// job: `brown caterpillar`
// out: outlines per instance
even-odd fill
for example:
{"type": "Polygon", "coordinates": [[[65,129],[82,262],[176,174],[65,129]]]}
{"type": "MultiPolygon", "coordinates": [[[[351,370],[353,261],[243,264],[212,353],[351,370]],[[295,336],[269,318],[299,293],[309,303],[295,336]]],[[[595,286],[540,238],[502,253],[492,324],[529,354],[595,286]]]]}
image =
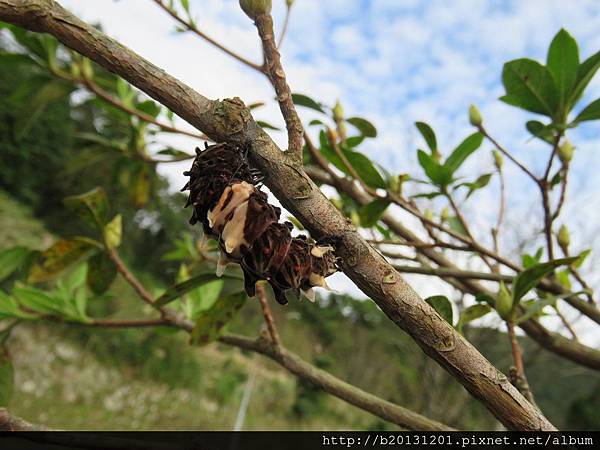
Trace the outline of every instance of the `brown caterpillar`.
{"type": "Polygon", "coordinates": [[[190,190],[186,206],[193,205],[194,210],[189,224],[202,223],[205,235],[218,240],[221,253],[217,267],[217,276],[221,275],[229,261],[240,264],[244,274],[245,291],[250,296],[255,296],[255,283],[259,280],[267,280],[273,288],[276,300],[281,304],[287,304],[286,292],[293,289],[298,295],[301,290],[310,300],[314,301],[313,287],[328,287],[324,278],[337,271],[336,258],[330,245],[318,244],[304,236],[291,237],[293,226],[290,222],[279,223],[281,209],[269,204],[265,193],[257,186],[260,182],[260,174],[249,167],[245,153],[241,148],[226,144],[209,145],[203,152],[196,147],[196,156],[190,170],[183,174],[191,178],[181,191],[190,190]]]}

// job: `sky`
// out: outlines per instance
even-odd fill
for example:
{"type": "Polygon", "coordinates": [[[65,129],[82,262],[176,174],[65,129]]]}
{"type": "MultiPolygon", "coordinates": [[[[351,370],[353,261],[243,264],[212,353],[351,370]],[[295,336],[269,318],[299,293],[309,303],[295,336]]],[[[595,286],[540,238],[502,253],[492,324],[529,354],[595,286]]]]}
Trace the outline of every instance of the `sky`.
{"type": "MultiPolygon", "coordinates": [[[[292,91],[307,94],[331,107],[339,99],[347,116],[366,117],[378,127],[378,137],[363,144],[361,151],[393,173],[407,172],[422,176],[416,161],[416,149],[425,145],[413,124],[418,120],[427,121],[437,133],[442,153],[447,153],[474,130],[468,123],[467,109],[471,103],[478,105],[490,133],[539,174],[547,158],[549,148],[530,139],[524,127],[525,121],[539,118],[498,101],[503,92],[501,73],[504,62],[525,56],[544,62],[549,43],[560,28],[565,27],[579,42],[581,60],[600,50],[600,3],[596,0],[536,0],[518,1],[482,0],[356,0],[295,0],[287,36],[282,48],[282,59],[292,91]]],[[[104,31],[209,98],[241,97],[247,104],[266,100],[266,106],[256,111],[256,118],[284,128],[269,81],[190,33],[175,33],[173,20],[150,0],[60,0],[63,5],[88,22],[102,23],[104,31]]],[[[599,233],[600,179],[595,173],[600,164],[600,152],[596,149],[600,132],[600,122],[589,122],[568,136],[577,148],[573,166],[568,202],[563,213],[573,233],[574,249],[593,248],[592,255],[600,253],[599,233]]],[[[190,0],[191,10],[200,30],[253,61],[262,61],[259,42],[253,23],[241,11],[236,0],[190,0]]],[[[541,206],[531,182],[512,165],[506,164],[510,210],[507,216],[506,248],[523,240],[533,250],[542,241],[531,234],[540,224],[541,206]]],[[[474,229],[487,228],[497,213],[497,181],[493,180],[491,189],[474,195],[463,207],[474,229]]],[[[493,169],[489,142],[464,167],[463,174],[470,179],[493,169]]],[[[446,287],[421,276],[406,277],[422,296],[453,292],[446,287]]],[[[181,173],[188,164],[169,165],[161,169],[177,188],[185,182],[181,173]]],[[[592,82],[578,110],[600,95],[600,75],[592,82]]],[[[273,0],[276,33],[282,28],[285,0],[273,0]]],[[[348,281],[338,276],[332,287],[357,294],[348,281]]],[[[186,138],[170,138],[164,142],[191,149],[195,144],[186,138]]],[[[319,117],[315,111],[300,108],[299,112],[304,123],[319,117]]],[[[287,139],[283,133],[273,132],[272,137],[284,148],[287,139]]],[[[578,322],[584,339],[592,339],[583,319],[578,322]]],[[[595,286],[600,288],[600,278],[592,276],[595,286]]],[[[587,270],[599,260],[592,256],[587,270]]],[[[411,218],[401,216],[409,225],[411,218]]]]}

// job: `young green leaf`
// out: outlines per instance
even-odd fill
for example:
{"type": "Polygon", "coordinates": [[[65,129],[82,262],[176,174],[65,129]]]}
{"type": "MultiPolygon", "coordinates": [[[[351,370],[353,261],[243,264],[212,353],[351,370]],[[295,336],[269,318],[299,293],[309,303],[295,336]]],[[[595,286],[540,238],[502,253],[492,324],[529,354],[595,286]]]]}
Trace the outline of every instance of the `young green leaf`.
{"type": "Polygon", "coordinates": [[[538,138],[552,145],[554,144],[554,138],[552,134],[551,127],[550,125],[545,125],[541,122],[533,120],[526,122],[526,128],[533,136],[538,138]]]}
{"type": "Polygon", "coordinates": [[[448,173],[452,176],[470,155],[480,147],[483,141],[483,136],[480,132],[476,132],[466,138],[462,143],[457,146],[446,160],[444,166],[448,173]]]}
{"type": "Polygon", "coordinates": [[[160,105],[155,102],[151,100],[146,100],[142,102],[136,103],[135,108],[136,109],[154,118],[156,118],[160,114],[161,110],[160,105]]]}
{"type": "Polygon", "coordinates": [[[585,121],[600,120],[600,98],[595,100],[583,109],[577,116],[573,122],[578,123],[585,121]]]}
{"type": "Polygon", "coordinates": [[[104,228],[104,237],[105,243],[108,249],[112,249],[117,247],[121,244],[122,230],[122,216],[118,213],[104,228]]]}
{"type": "Polygon", "coordinates": [[[431,296],[425,299],[426,302],[435,309],[442,318],[451,325],[453,324],[453,313],[452,306],[450,301],[447,297],[440,295],[434,295],[436,296],[431,296]]]}
{"type": "Polygon", "coordinates": [[[377,136],[377,131],[375,127],[372,123],[365,119],[360,117],[352,117],[345,120],[358,129],[363,136],[373,138],[377,136]]]}
{"type": "Polygon", "coordinates": [[[577,260],[577,257],[573,257],[569,258],[564,258],[551,261],[545,263],[537,264],[519,273],[515,278],[513,284],[513,304],[517,304],[531,289],[538,285],[542,278],[554,271],[554,269],[562,265],[567,265],[572,263],[577,260]]]}
{"type": "Polygon", "coordinates": [[[553,117],[556,113],[557,97],[556,89],[554,85],[554,81],[548,69],[537,62],[530,59],[523,58],[507,62],[504,66],[502,75],[502,79],[507,95],[501,97],[501,100],[511,105],[516,106],[529,111],[553,117]]]}
{"type": "Polygon", "coordinates": [[[473,182],[467,182],[459,184],[456,188],[461,187],[468,187],[468,192],[466,196],[467,199],[477,190],[482,188],[488,185],[491,178],[493,174],[489,173],[490,174],[484,174],[480,176],[473,182]]]}
{"type": "Polygon", "coordinates": [[[513,298],[511,294],[502,280],[499,285],[499,289],[494,302],[494,306],[500,317],[506,320],[510,318],[511,312],[513,309],[513,298]]]}
{"type": "Polygon", "coordinates": [[[438,151],[437,145],[437,141],[436,136],[433,130],[427,123],[418,121],[414,123],[415,125],[423,137],[427,145],[432,152],[438,151]]]}
{"type": "Polygon", "coordinates": [[[436,162],[431,155],[419,149],[418,152],[418,160],[425,173],[432,183],[441,187],[447,186],[452,180],[452,175],[445,166],[443,166],[436,162]]]}
{"type": "Polygon", "coordinates": [[[479,303],[470,306],[461,312],[457,326],[457,329],[462,333],[462,327],[467,323],[475,320],[484,316],[493,310],[488,304],[479,303]]]}
{"type": "Polygon", "coordinates": [[[186,294],[186,308],[188,317],[195,322],[198,319],[200,315],[212,307],[218,299],[224,286],[225,280],[223,279],[218,279],[209,282],[191,291],[186,294]]]}
{"type": "Polygon", "coordinates": [[[576,262],[575,260],[572,264],[575,268],[580,268],[581,266],[585,261],[591,252],[591,249],[587,249],[583,251],[577,256],[576,262]]]}
{"type": "Polygon", "coordinates": [[[582,95],[585,89],[600,67],[600,51],[585,60],[579,66],[577,74],[577,81],[570,99],[570,104],[573,105],[577,102],[582,95]]]}
{"type": "Polygon", "coordinates": [[[297,93],[292,93],[292,100],[295,105],[301,106],[313,109],[325,114],[325,112],[322,107],[322,105],[311,98],[305,95],[297,93]]]}
{"type": "Polygon", "coordinates": [[[256,122],[261,128],[265,129],[276,130],[276,131],[280,130],[280,128],[270,124],[270,123],[263,121],[257,120],[256,122]]]}
{"type": "Polygon", "coordinates": [[[225,326],[246,302],[247,298],[246,293],[239,293],[217,300],[212,307],[205,311],[199,316],[193,329],[191,335],[191,343],[199,345],[205,345],[217,339],[225,326]]]}
{"type": "Polygon", "coordinates": [[[13,294],[17,300],[19,304],[32,311],[43,314],[62,315],[64,312],[64,303],[61,299],[56,298],[41,290],[28,286],[19,286],[14,288],[13,294]]]}
{"type": "Polygon", "coordinates": [[[362,227],[366,228],[370,228],[374,226],[379,220],[381,216],[389,205],[391,203],[386,199],[378,198],[365,205],[359,210],[359,214],[362,227]]]}
{"type": "Polygon", "coordinates": [[[577,81],[577,74],[579,66],[579,52],[577,42],[566,30],[562,29],[555,36],[550,45],[547,57],[547,67],[554,80],[556,86],[559,99],[559,105],[565,115],[572,105],[568,105],[568,100],[571,96],[572,92],[577,81]]]}
{"type": "Polygon", "coordinates": [[[27,313],[20,310],[19,306],[15,299],[7,295],[7,294],[0,290],[0,320],[5,318],[9,318],[32,319],[36,316],[27,313]]]}

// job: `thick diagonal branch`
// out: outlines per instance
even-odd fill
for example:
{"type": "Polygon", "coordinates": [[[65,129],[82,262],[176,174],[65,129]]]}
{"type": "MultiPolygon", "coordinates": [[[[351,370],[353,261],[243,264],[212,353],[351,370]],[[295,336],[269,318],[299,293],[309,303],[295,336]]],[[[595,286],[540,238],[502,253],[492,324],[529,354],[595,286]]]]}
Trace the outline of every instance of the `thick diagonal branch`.
{"type": "Polygon", "coordinates": [[[342,262],[342,269],[368,297],[372,298],[391,320],[410,335],[430,357],[434,359],[453,376],[509,429],[522,430],[555,430],[554,426],[532,405],[528,402],[506,378],[412,289],[375,249],[370,246],[309,178],[300,165],[293,164],[254,121],[249,111],[239,99],[216,101],[209,100],[96,29],[78,19],[52,0],[0,0],[0,19],[19,25],[34,31],[51,33],[66,45],[120,76],[166,106],[181,117],[216,141],[252,147],[250,154],[253,163],[266,176],[265,183],[286,208],[316,237],[333,237],[336,242],[336,252],[342,262]]]}

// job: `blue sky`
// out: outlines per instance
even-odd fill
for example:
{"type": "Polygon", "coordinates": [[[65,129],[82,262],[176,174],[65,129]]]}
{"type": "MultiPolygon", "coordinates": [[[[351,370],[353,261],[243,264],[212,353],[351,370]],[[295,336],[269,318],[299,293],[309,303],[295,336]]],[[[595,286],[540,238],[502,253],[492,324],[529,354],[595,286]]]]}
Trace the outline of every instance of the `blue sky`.
{"type": "MultiPolygon", "coordinates": [[[[440,0],[295,0],[287,38],[282,49],[283,61],[293,91],[305,93],[331,106],[339,98],[348,116],[357,115],[370,119],[378,127],[379,137],[364,144],[363,152],[392,172],[420,175],[416,160],[416,149],[424,145],[413,124],[420,119],[434,126],[443,152],[448,152],[474,129],[468,124],[467,109],[472,102],[479,106],[488,130],[517,156],[539,172],[549,149],[531,140],[524,128],[525,121],[535,117],[496,100],[504,93],[500,79],[503,62],[520,57],[530,57],[543,62],[552,37],[563,26],[579,41],[581,60],[600,49],[600,3],[596,0],[523,0],[519,1],[469,0],[444,1],[440,0]]],[[[191,34],[173,33],[174,22],[150,0],[97,0],[93,1],[61,0],[62,4],[88,21],[101,22],[105,31],[210,98],[240,96],[245,102],[268,101],[268,105],[256,113],[257,118],[284,127],[270,86],[263,77],[233,60],[191,34]]],[[[577,148],[566,211],[576,250],[592,247],[595,254],[600,253],[599,227],[600,184],[599,122],[590,122],[570,136],[577,148]]],[[[240,11],[237,0],[190,0],[200,29],[252,60],[260,61],[260,45],[251,21],[240,11]]],[[[507,163],[510,212],[507,218],[505,244],[509,252],[519,240],[526,240],[530,249],[541,241],[531,234],[540,223],[541,206],[531,183],[507,163]]],[[[482,224],[481,239],[489,239],[489,224],[497,212],[497,184],[493,180],[491,190],[477,194],[463,207],[476,229],[482,224]]],[[[480,153],[468,162],[463,173],[472,177],[492,169],[489,144],[484,144],[480,153]]],[[[417,276],[409,279],[422,295],[432,295],[444,289],[417,276]]],[[[171,165],[163,170],[176,187],[182,184],[184,166],[171,165]]],[[[580,107],[600,96],[600,75],[592,83],[580,107]]],[[[282,24],[285,0],[273,0],[276,29],[282,24]]],[[[183,138],[174,138],[168,142],[191,148],[195,144],[183,138]]],[[[302,108],[301,116],[307,122],[317,114],[302,108]]],[[[281,133],[272,134],[283,147],[287,138],[281,133]]],[[[593,258],[587,270],[599,260],[593,258]]],[[[593,276],[596,288],[600,279],[593,276]]],[[[401,216],[410,225],[410,217],[401,216]]]]}

